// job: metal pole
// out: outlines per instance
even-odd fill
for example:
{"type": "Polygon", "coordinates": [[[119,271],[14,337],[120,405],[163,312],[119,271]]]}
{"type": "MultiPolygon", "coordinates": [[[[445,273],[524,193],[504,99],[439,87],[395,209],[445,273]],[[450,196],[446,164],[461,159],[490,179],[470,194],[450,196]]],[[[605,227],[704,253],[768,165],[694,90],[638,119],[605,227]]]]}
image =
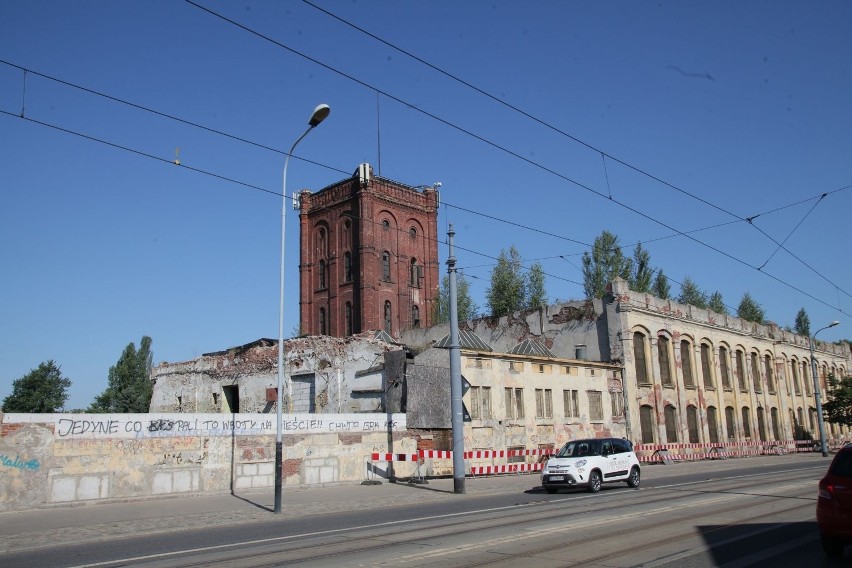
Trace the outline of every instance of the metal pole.
{"type": "Polygon", "coordinates": [[[449,280],[450,336],[449,350],[450,354],[451,404],[454,493],[461,494],[465,493],[464,435],[462,403],[462,392],[460,350],[459,340],[455,259],[454,254],[454,230],[450,223],[448,233],[449,256],[447,261],[449,280]]]}
{"type": "Polygon", "coordinates": [[[287,192],[286,188],[287,178],[287,171],[291,155],[298,144],[307,134],[327,117],[330,111],[328,105],[318,105],[314,111],[310,120],[308,129],[294,142],[286,156],[282,177],[281,241],[280,264],[279,326],[278,333],[277,385],[276,402],[276,435],[274,489],[274,513],[278,514],[282,512],[283,447],[282,428],[284,338],[284,299],[285,277],[285,237],[287,192]]]}
{"type": "Polygon", "coordinates": [[[814,356],[814,342],[817,334],[821,331],[839,324],[839,321],[834,321],[829,325],[818,330],[809,338],[812,373],[812,377],[814,385],[814,391],[820,438],[820,444],[821,452],[823,457],[828,457],[825,428],[821,399],[821,393],[816,362],[814,356]]]}

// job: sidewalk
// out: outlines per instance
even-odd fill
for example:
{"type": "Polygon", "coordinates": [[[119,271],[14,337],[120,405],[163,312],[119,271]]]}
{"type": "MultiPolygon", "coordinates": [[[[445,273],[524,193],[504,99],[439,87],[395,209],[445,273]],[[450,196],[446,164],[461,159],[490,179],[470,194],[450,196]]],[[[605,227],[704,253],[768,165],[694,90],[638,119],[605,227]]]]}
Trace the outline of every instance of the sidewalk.
{"type": "MultiPolygon", "coordinates": [[[[228,525],[274,520],[272,489],[262,492],[153,499],[102,504],[94,504],[44,508],[31,511],[0,513],[0,553],[23,550],[65,543],[93,542],[118,537],[176,531],[190,528],[228,525]]],[[[383,482],[379,485],[346,485],[312,488],[285,489],[282,496],[282,517],[287,519],[357,510],[364,511],[421,503],[446,501],[493,494],[521,493],[539,486],[539,475],[535,473],[470,478],[465,479],[465,495],[453,494],[453,478],[431,479],[425,485],[383,482]]],[[[656,465],[643,466],[643,480],[660,480],[680,474],[706,472],[708,477],[718,472],[750,465],[777,465],[780,469],[786,464],[810,462],[828,467],[829,461],[818,454],[810,453],[656,465]]]]}

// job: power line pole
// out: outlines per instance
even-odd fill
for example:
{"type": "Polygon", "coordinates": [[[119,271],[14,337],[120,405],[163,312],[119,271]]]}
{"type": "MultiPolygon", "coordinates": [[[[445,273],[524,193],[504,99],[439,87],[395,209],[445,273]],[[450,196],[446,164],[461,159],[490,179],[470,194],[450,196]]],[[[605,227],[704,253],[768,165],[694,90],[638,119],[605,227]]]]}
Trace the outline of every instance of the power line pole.
{"type": "Polygon", "coordinates": [[[464,437],[461,369],[457,301],[456,276],[456,260],[454,256],[454,229],[450,223],[448,233],[449,256],[447,261],[449,280],[450,334],[449,352],[450,356],[450,373],[453,463],[454,493],[459,494],[465,493],[464,437]]]}

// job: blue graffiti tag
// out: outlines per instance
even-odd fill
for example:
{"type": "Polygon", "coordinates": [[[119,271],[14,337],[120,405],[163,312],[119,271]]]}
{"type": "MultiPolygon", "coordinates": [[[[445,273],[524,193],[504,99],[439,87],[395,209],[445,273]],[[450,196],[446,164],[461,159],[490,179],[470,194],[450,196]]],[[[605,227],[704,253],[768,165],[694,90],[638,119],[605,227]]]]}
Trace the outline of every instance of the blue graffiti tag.
{"type": "Polygon", "coordinates": [[[14,468],[22,470],[37,471],[40,467],[39,461],[36,459],[25,461],[20,460],[19,456],[15,456],[14,460],[4,454],[0,456],[0,463],[5,467],[14,468]]]}

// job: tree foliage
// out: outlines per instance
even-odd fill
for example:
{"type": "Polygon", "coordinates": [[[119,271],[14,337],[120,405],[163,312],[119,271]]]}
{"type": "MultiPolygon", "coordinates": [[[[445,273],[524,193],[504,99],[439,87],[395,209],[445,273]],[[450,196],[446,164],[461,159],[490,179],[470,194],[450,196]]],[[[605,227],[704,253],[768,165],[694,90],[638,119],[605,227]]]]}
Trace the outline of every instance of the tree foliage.
{"type": "Polygon", "coordinates": [[[728,314],[728,309],[723,300],[722,294],[718,291],[714,291],[710,297],[707,307],[711,310],[719,314],[726,315],[728,314]]]}
{"type": "Polygon", "coordinates": [[[617,236],[605,230],[594,241],[591,253],[585,252],[582,257],[584,284],[584,290],[587,298],[601,298],[606,292],[606,286],[616,278],[620,277],[630,282],[633,262],[630,258],[625,257],[619,244],[617,236]]]}
{"type": "Polygon", "coordinates": [[[545,277],[542,265],[536,261],[530,268],[527,274],[525,290],[525,300],[527,309],[535,310],[547,305],[547,297],[545,287],[545,277]]]}
{"type": "Polygon", "coordinates": [[[67,391],[71,384],[71,380],[62,376],[60,368],[52,359],[39,364],[37,368],[33,369],[26,375],[12,382],[12,393],[3,399],[2,412],[37,413],[53,413],[62,409],[68,397],[67,391]]]}
{"type": "Polygon", "coordinates": [[[652,288],[652,282],[654,275],[654,270],[650,264],[650,255],[648,251],[642,247],[641,241],[636,246],[633,253],[633,269],[630,281],[630,288],[635,291],[643,293],[650,292],[652,288]]]}
{"type": "Polygon", "coordinates": [[[707,308],[707,301],[704,294],[693,280],[687,276],[684,279],[681,285],[681,292],[678,298],[678,302],[695,306],[703,309],[707,308]]]}
{"type": "Polygon", "coordinates": [[[810,322],[809,317],[804,308],[801,308],[798,312],[796,316],[794,326],[794,330],[796,334],[810,337],[810,322]]]}
{"type": "MultiPolygon", "coordinates": [[[[470,284],[463,273],[457,272],[456,283],[456,296],[458,317],[459,321],[465,321],[476,318],[479,308],[470,295],[470,284]]],[[[449,287],[449,275],[444,275],[438,295],[434,304],[432,320],[434,324],[448,323],[450,318],[449,287]]]]}
{"type": "Polygon", "coordinates": [[[524,308],[525,281],[521,258],[513,244],[508,251],[501,250],[497,264],[492,271],[491,278],[491,285],[486,292],[487,303],[492,316],[499,317],[524,308]]]}
{"type": "Polygon", "coordinates": [[[738,307],[737,312],[738,317],[747,321],[763,324],[765,321],[765,314],[763,309],[746,291],[738,307]]]}
{"type": "Polygon", "coordinates": [[[668,279],[665,275],[662,269],[657,271],[657,272],[652,285],[652,291],[654,295],[662,299],[669,299],[670,295],[670,286],[668,282],[668,279]]]}
{"type": "Polygon", "coordinates": [[[152,367],[153,355],[151,349],[152,339],[147,336],[143,336],[138,350],[133,342],[129,343],[124,350],[117,363],[109,369],[108,386],[95,400],[89,408],[89,412],[106,413],[145,413],[149,411],[153,385],[150,378],[152,367]]]}
{"type": "Polygon", "coordinates": [[[828,391],[826,394],[826,401],[823,405],[823,411],[825,420],[834,424],[839,425],[852,426],[852,377],[848,376],[841,379],[836,379],[833,373],[828,376],[828,391]]]}

